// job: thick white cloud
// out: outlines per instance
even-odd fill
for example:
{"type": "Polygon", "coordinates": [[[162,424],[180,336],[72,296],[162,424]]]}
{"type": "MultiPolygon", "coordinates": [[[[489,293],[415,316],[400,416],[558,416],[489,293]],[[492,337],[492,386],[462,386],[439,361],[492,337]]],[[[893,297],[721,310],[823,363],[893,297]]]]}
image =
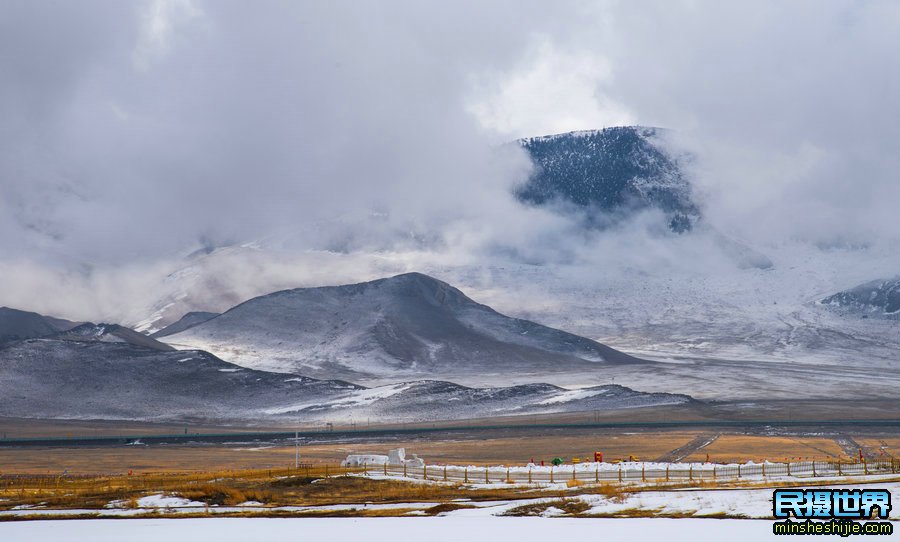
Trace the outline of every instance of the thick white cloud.
{"type": "Polygon", "coordinates": [[[482,74],[474,82],[469,110],[474,114],[481,126],[509,139],[634,124],[637,119],[620,103],[615,101],[607,94],[613,87],[613,72],[611,64],[604,56],[595,54],[588,50],[560,51],[549,41],[540,41],[519,64],[506,71],[482,74]]]}
{"type": "MultiPolygon", "coordinates": [[[[293,255],[309,250],[420,252],[421,257],[476,261],[490,254],[533,262],[648,262],[645,267],[698,266],[698,247],[664,248],[640,231],[598,241],[556,216],[516,205],[507,190],[529,170],[523,154],[496,145],[508,138],[627,123],[675,128],[682,143],[695,152],[696,189],[712,225],[762,247],[789,242],[882,247],[899,241],[900,89],[898,65],[900,6],[891,1],[711,2],[683,1],[593,2],[265,2],[253,3],[155,0],[143,2],[6,2],[0,9],[0,242],[5,277],[0,303],[22,305],[35,276],[55,277],[70,290],[98,297],[105,284],[150,286],[171,260],[201,245],[263,240],[293,255]],[[117,276],[148,276],[133,283],[117,276]]],[[[64,294],[33,302],[34,307],[66,306],[64,294]]],[[[97,301],[97,314],[110,314],[117,301],[97,301]]]]}

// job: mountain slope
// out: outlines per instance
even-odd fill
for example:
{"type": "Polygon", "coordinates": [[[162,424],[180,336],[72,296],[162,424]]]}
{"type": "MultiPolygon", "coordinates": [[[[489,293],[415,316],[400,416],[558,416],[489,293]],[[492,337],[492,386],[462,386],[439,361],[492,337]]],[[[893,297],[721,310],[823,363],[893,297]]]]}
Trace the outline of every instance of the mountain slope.
{"type": "Polygon", "coordinates": [[[634,126],[606,128],[602,130],[573,132],[555,135],[522,139],[517,141],[529,154],[536,167],[528,181],[516,190],[516,195],[521,201],[535,205],[568,204],[587,210],[591,225],[603,226],[639,210],[654,208],[664,212],[673,232],[689,231],[700,216],[699,210],[692,200],[690,184],[683,174],[676,159],[664,149],[659,138],[663,131],[656,128],[634,126]]]}
{"type": "Polygon", "coordinates": [[[49,336],[71,328],[77,325],[76,323],[61,319],[44,316],[37,313],[4,307],[0,307],[0,345],[20,340],[49,336]]]}
{"type": "Polygon", "coordinates": [[[161,351],[120,342],[31,339],[0,348],[0,394],[6,399],[0,402],[0,415],[39,418],[83,418],[151,420],[172,419],[233,420],[266,417],[265,411],[283,403],[293,404],[301,399],[313,402],[331,400],[340,394],[359,389],[356,385],[335,381],[322,381],[290,375],[254,371],[229,364],[205,352],[161,351]]]}
{"type": "Polygon", "coordinates": [[[230,423],[347,421],[369,419],[376,422],[446,420],[503,415],[677,405],[691,402],[691,397],[661,393],[645,394],[618,386],[605,386],[572,391],[544,384],[498,388],[468,388],[447,382],[411,382],[368,388],[336,380],[324,380],[248,369],[231,364],[203,351],[161,351],[119,342],[31,339],[0,347],[0,416],[51,419],[173,420],[230,423]]]}
{"type": "Polygon", "coordinates": [[[450,382],[429,380],[399,383],[355,391],[335,400],[312,405],[303,403],[271,410],[270,414],[301,416],[314,416],[320,420],[393,420],[413,422],[495,416],[602,410],[681,405],[696,401],[687,395],[660,393],[642,393],[623,386],[609,385],[570,390],[547,384],[532,384],[503,387],[476,388],[461,386],[450,382]]]}
{"type": "Polygon", "coordinates": [[[478,304],[450,285],[416,272],[364,283],[334,287],[304,288],[277,292],[249,300],[215,318],[165,339],[174,346],[207,350],[242,366],[332,378],[451,378],[456,375],[537,374],[562,371],[596,371],[609,364],[640,363],[638,359],[588,339],[527,321],[507,317],[484,305],[478,304]]]}
{"type": "Polygon", "coordinates": [[[835,294],[821,300],[822,304],[843,313],[848,313],[865,317],[900,318],[900,276],[887,280],[877,280],[865,283],[853,288],[835,294]]]}
{"type": "Polygon", "coordinates": [[[219,315],[221,313],[198,311],[187,313],[177,321],[150,335],[152,337],[157,339],[178,333],[200,324],[219,315]]]}
{"type": "Polygon", "coordinates": [[[157,340],[120,325],[112,324],[100,324],[86,323],[55,335],[53,338],[61,340],[88,342],[124,343],[134,346],[161,351],[172,351],[174,348],[157,340]]]}

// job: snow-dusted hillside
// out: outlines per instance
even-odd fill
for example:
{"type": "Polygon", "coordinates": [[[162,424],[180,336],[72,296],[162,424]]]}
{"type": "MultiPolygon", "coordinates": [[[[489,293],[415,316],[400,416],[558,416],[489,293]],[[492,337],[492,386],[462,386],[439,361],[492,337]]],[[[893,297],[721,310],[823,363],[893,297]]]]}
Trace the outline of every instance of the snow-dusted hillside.
{"type": "Polygon", "coordinates": [[[287,290],[252,299],[210,320],[164,339],[176,347],[207,350],[234,363],[258,369],[292,372],[326,378],[451,378],[460,375],[513,375],[600,371],[610,365],[643,363],[642,361],[588,339],[546,327],[530,321],[510,318],[474,301],[452,286],[417,272],[369,282],[342,286],[287,290]]]}
{"type": "Polygon", "coordinates": [[[275,408],[267,412],[273,415],[297,415],[331,420],[366,419],[383,420],[426,421],[446,419],[461,419],[477,417],[602,410],[679,405],[693,401],[689,396],[663,393],[643,393],[618,385],[599,386],[570,390],[547,384],[531,384],[505,387],[473,388],[442,381],[416,381],[387,385],[356,391],[333,400],[314,404],[307,402],[275,408]]]}
{"type": "Polygon", "coordinates": [[[220,313],[200,311],[193,311],[186,314],[179,320],[152,334],[150,337],[159,338],[175,334],[200,324],[219,315],[220,313]]]}
{"type": "Polygon", "coordinates": [[[216,420],[246,419],[261,415],[274,405],[294,402],[301,398],[312,401],[329,399],[359,388],[345,382],[313,380],[296,376],[248,370],[225,362],[205,352],[161,351],[120,342],[33,339],[0,348],[0,393],[6,399],[0,403],[0,415],[41,418],[152,419],[193,419],[216,420]]]}
{"type": "Polygon", "coordinates": [[[568,390],[544,384],[499,388],[474,389],[437,381],[406,382],[369,389],[342,381],[313,379],[296,375],[258,371],[233,365],[202,351],[160,351],[120,342],[30,339],[0,349],[0,416],[55,419],[169,420],[231,422],[342,421],[369,419],[376,422],[446,420],[502,415],[612,409],[684,404],[692,400],[687,396],[642,393],[618,386],[568,390]]]}
{"type": "Polygon", "coordinates": [[[0,346],[6,343],[32,338],[45,337],[70,329],[78,324],[70,321],[46,316],[37,313],[4,307],[0,307],[0,346]]]}
{"type": "Polygon", "coordinates": [[[656,208],[666,213],[670,228],[677,232],[689,231],[700,216],[700,211],[692,199],[690,184],[682,172],[675,157],[665,149],[660,138],[664,131],[659,128],[628,126],[521,139],[519,143],[529,154],[536,167],[532,176],[516,192],[517,197],[524,202],[541,205],[564,202],[586,209],[591,224],[603,226],[637,210],[656,208]]]}
{"type": "Polygon", "coordinates": [[[134,346],[162,351],[170,351],[175,349],[157,340],[120,325],[103,323],[99,324],[85,323],[53,336],[54,339],[82,342],[124,343],[134,346]]]}
{"type": "Polygon", "coordinates": [[[900,319],[900,276],[889,280],[879,280],[871,281],[848,290],[839,292],[826,298],[821,301],[822,305],[835,309],[837,312],[848,315],[853,315],[864,318],[873,317],[900,319]]]}

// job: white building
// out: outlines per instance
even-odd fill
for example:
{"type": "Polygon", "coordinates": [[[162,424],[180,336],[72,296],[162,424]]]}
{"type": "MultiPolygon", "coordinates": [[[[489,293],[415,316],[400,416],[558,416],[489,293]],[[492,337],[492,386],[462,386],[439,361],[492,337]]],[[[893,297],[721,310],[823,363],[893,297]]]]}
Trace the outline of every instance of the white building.
{"type": "Polygon", "coordinates": [[[368,454],[354,454],[348,455],[346,459],[342,461],[341,466],[349,467],[370,466],[381,466],[386,464],[392,466],[422,467],[426,463],[414,453],[411,459],[406,458],[404,448],[391,449],[388,455],[368,454]]]}

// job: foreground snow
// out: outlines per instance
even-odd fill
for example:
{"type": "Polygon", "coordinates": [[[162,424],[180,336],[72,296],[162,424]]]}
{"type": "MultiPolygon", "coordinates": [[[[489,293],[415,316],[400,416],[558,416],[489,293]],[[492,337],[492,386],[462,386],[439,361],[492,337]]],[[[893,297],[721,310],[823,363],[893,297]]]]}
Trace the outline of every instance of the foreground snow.
{"type": "MultiPolygon", "coordinates": [[[[520,542],[559,540],[657,540],[695,542],[699,540],[725,540],[736,542],[778,539],[771,534],[771,521],[753,521],[700,519],[617,519],[527,518],[436,517],[432,518],[321,518],[285,519],[263,518],[234,519],[228,518],[190,519],[83,520],[16,522],[0,523],[0,540],[95,542],[127,540],[131,542],[185,541],[214,540],[221,542],[257,540],[332,541],[357,541],[376,542],[398,540],[428,540],[432,542],[456,542],[460,540],[514,540],[520,542]]],[[[837,537],[819,537],[823,540],[841,539],[837,537]]]]}
{"type": "MultiPolygon", "coordinates": [[[[662,516],[725,516],[733,518],[770,519],[772,512],[772,487],[764,488],[730,489],[706,488],[636,491],[610,497],[599,494],[584,494],[565,497],[566,501],[579,501],[586,504],[585,515],[616,515],[638,510],[662,516]]],[[[157,494],[138,499],[139,508],[126,508],[123,501],[113,501],[104,509],[72,509],[22,508],[0,511],[0,516],[20,516],[56,518],[92,514],[98,517],[131,517],[160,512],[170,515],[203,513],[212,515],[234,513],[274,512],[300,514],[308,513],[398,511],[408,510],[407,514],[420,514],[441,503],[435,502],[372,503],[266,507],[260,503],[248,502],[238,506],[210,506],[171,495],[157,494]]],[[[480,518],[499,517],[525,505],[546,505],[545,516],[562,515],[562,511],[553,507],[560,502],[560,497],[543,497],[527,498],[523,492],[523,498],[491,501],[453,500],[463,508],[440,513],[442,517],[465,518],[480,518]]],[[[841,480],[845,483],[828,486],[845,489],[871,486],[888,490],[893,494],[900,494],[900,484],[894,476],[890,482],[884,477],[883,481],[841,480]]],[[[472,484],[473,488],[498,488],[500,484],[472,484]]],[[[565,483],[548,489],[566,490],[565,483]]],[[[796,487],[804,487],[801,481],[796,487]]]]}

